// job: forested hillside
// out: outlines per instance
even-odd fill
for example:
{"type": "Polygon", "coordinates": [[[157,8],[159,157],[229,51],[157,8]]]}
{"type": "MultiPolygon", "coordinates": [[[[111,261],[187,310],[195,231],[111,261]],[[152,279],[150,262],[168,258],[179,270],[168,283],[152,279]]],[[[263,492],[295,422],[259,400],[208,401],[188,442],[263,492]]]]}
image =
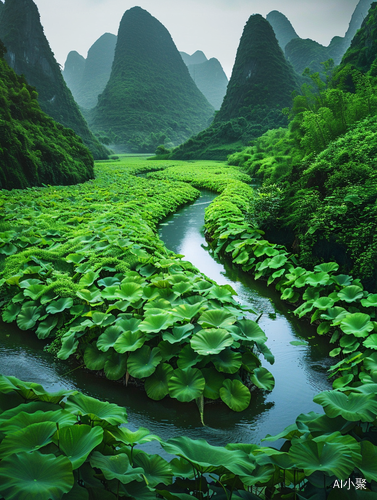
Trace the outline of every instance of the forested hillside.
{"type": "Polygon", "coordinates": [[[39,102],[42,110],[61,124],[74,130],[89,148],[95,158],[107,158],[107,149],[102,146],[90,131],[71,94],[64,81],[58,64],[55,59],[44,33],[37,7],[32,0],[6,0],[4,4],[0,18],[0,36],[7,49],[6,60],[16,73],[25,75],[27,81],[37,89],[39,102]]]}
{"type": "Polygon", "coordinates": [[[288,129],[272,130],[257,140],[247,149],[230,157],[229,162],[243,166],[250,174],[264,182],[256,201],[254,217],[262,229],[266,230],[269,239],[287,244],[298,254],[303,265],[312,266],[324,260],[334,260],[340,264],[343,272],[352,272],[363,279],[370,288],[376,290],[377,274],[377,242],[376,238],[377,182],[375,167],[375,160],[377,149],[377,100],[376,81],[377,3],[374,3],[368,15],[331,79],[332,69],[328,66],[328,85],[322,82],[317,74],[312,75],[312,87],[304,86],[302,95],[295,96],[288,129]]]}
{"type": "Polygon", "coordinates": [[[0,189],[23,188],[45,184],[56,184],[67,185],[85,181],[94,177],[93,168],[93,159],[89,151],[78,136],[70,129],[65,128],[41,111],[38,101],[38,95],[34,87],[29,86],[23,76],[18,76],[8,65],[4,59],[5,48],[1,41],[0,44],[0,189]]]}
{"type": "Polygon", "coordinates": [[[194,83],[169,33],[161,23],[140,7],[134,7],[125,13],[120,23],[114,61],[109,82],[99,99],[93,115],[92,126],[95,131],[109,137],[111,142],[127,151],[152,152],[159,144],[176,145],[206,127],[212,119],[214,110],[194,83]]]}
{"type": "Polygon", "coordinates": [[[240,148],[251,139],[260,136],[269,129],[286,125],[286,118],[282,112],[283,108],[291,105],[291,92],[300,86],[292,68],[285,58],[270,24],[260,15],[256,14],[251,16],[246,24],[240,41],[232,74],[223,103],[211,126],[173,151],[172,158],[206,158],[225,159],[228,154],[240,148]]]}
{"type": "Polygon", "coordinates": [[[277,39],[282,50],[284,51],[287,44],[293,39],[299,38],[297,34],[291,23],[285,15],[278,11],[274,10],[269,13],[266,17],[266,19],[271,25],[275,33],[277,39]]]}

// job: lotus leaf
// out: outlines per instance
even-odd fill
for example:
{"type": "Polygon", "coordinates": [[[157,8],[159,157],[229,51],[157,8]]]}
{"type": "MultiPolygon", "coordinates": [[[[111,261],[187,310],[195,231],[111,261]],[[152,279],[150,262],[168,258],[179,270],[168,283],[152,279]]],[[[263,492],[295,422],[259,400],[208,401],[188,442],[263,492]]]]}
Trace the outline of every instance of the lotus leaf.
{"type": "Polygon", "coordinates": [[[328,263],[323,263],[319,265],[315,266],[314,270],[318,272],[324,272],[328,273],[335,272],[339,269],[339,264],[338,264],[334,262],[330,262],[328,263]]]}
{"type": "Polygon", "coordinates": [[[321,297],[314,301],[314,308],[321,310],[326,310],[333,307],[334,303],[334,302],[331,298],[327,297],[321,297]]]}
{"type": "Polygon", "coordinates": [[[10,323],[16,320],[16,319],[18,315],[21,310],[21,306],[18,304],[10,303],[5,309],[2,315],[2,318],[4,322],[10,323]]]}
{"type": "Polygon", "coordinates": [[[90,370],[98,371],[103,369],[105,365],[106,359],[108,358],[108,354],[102,351],[98,350],[95,344],[88,344],[85,350],[84,355],[84,362],[86,367],[90,370]]]}
{"type": "Polygon", "coordinates": [[[82,262],[86,258],[84,255],[78,254],[70,254],[65,258],[66,262],[71,263],[78,264],[82,262]]]}
{"type": "Polygon", "coordinates": [[[268,348],[266,344],[262,343],[258,343],[257,345],[258,349],[263,355],[266,360],[267,361],[271,364],[274,364],[275,360],[275,359],[269,348],[268,348]]]}
{"type": "Polygon", "coordinates": [[[62,298],[58,300],[53,302],[52,302],[47,306],[46,311],[47,313],[52,314],[56,314],[61,312],[72,307],[73,303],[73,299],[71,298],[62,298]]]}
{"type": "Polygon", "coordinates": [[[364,366],[368,371],[372,372],[376,371],[377,373],[377,353],[374,353],[369,356],[365,358],[363,362],[364,366]]]}
{"type": "Polygon", "coordinates": [[[344,308],[337,306],[336,306],[329,309],[324,313],[321,314],[321,318],[324,319],[332,321],[337,319],[342,314],[342,318],[348,314],[348,313],[344,308]]]}
{"type": "Polygon", "coordinates": [[[202,305],[201,301],[200,303],[191,305],[189,304],[181,304],[177,306],[174,307],[171,312],[177,318],[181,320],[185,320],[189,321],[197,315],[201,309],[202,305]]]}
{"type": "Polygon", "coordinates": [[[323,335],[327,334],[330,330],[331,328],[331,324],[328,322],[323,321],[317,328],[317,332],[319,335],[323,335]]]}
{"type": "Polygon", "coordinates": [[[275,256],[271,259],[269,260],[268,267],[272,269],[277,269],[285,265],[288,259],[286,255],[284,255],[280,254],[275,256]]]}
{"type": "Polygon", "coordinates": [[[68,331],[62,338],[62,346],[57,355],[58,358],[64,360],[68,359],[71,354],[75,353],[77,349],[79,344],[79,340],[76,340],[76,333],[71,331],[68,331]]]}
{"type": "Polygon", "coordinates": [[[219,394],[220,389],[223,385],[225,378],[224,376],[212,367],[207,368],[203,368],[201,371],[205,379],[205,386],[203,394],[204,397],[210,399],[215,400],[220,398],[220,392],[219,394]]]}
{"type": "Polygon", "coordinates": [[[143,290],[140,284],[132,282],[127,282],[129,283],[123,283],[121,286],[120,290],[119,290],[115,292],[116,296],[122,300],[127,301],[131,303],[137,302],[142,296],[143,294],[143,290]]]}
{"type": "Polygon", "coordinates": [[[273,376],[267,369],[263,367],[260,367],[255,369],[253,374],[251,377],[251,381],[259,388],[269,391],[273,389],[275,385],[275,381],[273,376]]]}
{"type": "Polygon", "coordinates": [[[176,283],[172,288],[175,292],[179,293],[179,295],[183,295],[189,291],[193,289],[193,284],[188,282],[178,282],[180,283],[176,283]]]}
{"type": "Polygon", "coordinates": [[[294,310],[294,314],[298,315],[299,317],[300,318],[304,316],[313,310],[314,306],[312,301],[308,302],[305,302],[298,307],[298,308],[294,310]]]}
{"type": "Polygon", "coordinates": [[[331,279],[338,285],[344,287],[350,286],[352,282],[352,278],[348,275],[346,275],[340,274],[342,275],[332,276],[331,279]]]}
{"type": "Polygon", "coordinates": [[[330,357],[335,357],[339,355],[341,353],[342,349],[339,347],[340,348],[336,348],[330,351],[329,354],[330,357]]]}
{"type": "Polygon", "coordinates": [[[27,305],[31,303],[26,302],[22,307],[17,317],[17,323],[18,327],[22,330],[27,330],[31,329],[35,326],[37,321],[41,315],[41,308],[36,306],[27,305]]]}
{"type": "Polygon", "coordinates": [[[132,377],[139,378],[147,378],[155,372],[156,368],[162,359],[159,348],[154,348],[151,350],[149,346],[144,346],[130,354],[128,360],[128,371],[132,377]]]}
{"type": "Polygon", "coordinates": [[[147,315],[152,314],[148,311],[151,309],[160,309],[160,313],[161,313],[166,310],[166,311],[170,311],[172,307],[171,303],[168,301],[162,298],[158,298],[154,300],[145,304],[144,308],[146,312],[147,315]]]}
{"type": "Polygon", "coordinates": [[[371,334],[363,343],[363,345],[367,348],[373,349],[377,349],[377,334],[371,334]]]}
{"type": "Polygon", "coordinates": [[[94,281],[98,279],[99,275],[99,272],[89,271],[82,276],[79,282],[79,284],[82,288],[86,289],[90,287],[94,282],[94,281]]]}
{"type": "Polygon", "coordinates": [[[139,327],[140,331],[147,333],[158,333],[162,330],[169,328],[174,322],[174,315],[167,313],[163,313],[156,315],[152,316],[148,316],[140,323],[139,327]]]}
{"type": "Polygon", "coordinates": [[[305,474],[309,475],[317,471],[321,471],[340,478],[345,479],[349,477],[354,468],[353,458],[348,453],[348,448],[337,443],[329,442],[317,442],[310,440],[302,442],[295,440],[287,454],[293,459],[295,467],[300,469],[304,469],[305,474]]]}
{"type": "Polygon", "coordinates": [[[234,380],[226,379],[223,384],[223,386],[219,392],[222,400],[231,410],[239,412],[245,410],[249,406],[251,395],[249,389],[243,384],[238,380],[234,380]]]}
{"type": "Polygon", "coordinates": [[[242,367],[247,371],[250,373],[254,373],[252,372],[261,365],[261,363],[259,359],[252,351],[248,350],[242,354],[242,367]]]}
{"type": "Polygon", "coordinates": [[[236,317],[229,313],[223,310],[217,309],[213,309],[203,313],[198,320],[198,323],[202,325],[202,327],[210,327],[225,328],[230,326],[236,322],[236,317]]]}
{"type": "Polygon", "coordinates": [[[240,352],[232,351],[231,349],[227,348],[212,358],[215,368],[220,372],[232,374],[236,373],[240,369],[242,365],[242,356],[240,352]]]}
{"type": "Polygon", "coordinates": [[[205,385],[205,380],[200,370],[195,368],[189,368],[183,369],[177,368],[173,373],[168,382],[169,392],[170,396],[182,402],[188,402],[198,398],[203,392],[205,385]]]}
{"type": "Polygon", "coordinates": [[[6,436],[2,441],[0,445],[0,458],[2,458],[13,453],[28,452],[34,451],[43,447],[52,442],[52,437],[56,429],[56,422],[41,422],[32,424],[27,427],[6,436]]]}
{"type": "Polygon", "coordinates": [[[368,482],[377,481],[377,447],[368,441],[365,440],[360,442],[362,459],[361,464],[358,464],[357,467],[363,474],[365,478],[368,482]]]}
{"type": "Polygon", "coordinates": [[[348,303],[351,303],[357,301],[363,297],[363,290],[361,287],[354,285],[350,285],[352,286],[347,286],[342,289],[342,290],[338,292],[338,295],[339,299],[344,301],[348,303]]]}
{"type": "Polygon", "coordinates": [[[35,450],[33,453],[22,453],[14,454],[2,460],[2,466],[0,470],[0,493],[8,500],[28,500],[31,498],[38,498],[38,500],[49,500],[52,498],[60,498],[64,493],[68,493],[72,488],[74,484],[74,478],[70,461],[66,457],[49,454],[42,454],[35,450]]]}
{"type": "Polygon", "coordinates": [[[33,424],[45,422],[58,422],[60,429],[70,425],[74,425],[77,421],[76,416],[61,409],[57,411],[52,410],[42,411],[36,406],[31,409],[32,403],[24,405],[31,408],[24,408],[26,409],[34,410],[29,414],[27,411],[22,411],[21,405],[17,406],[18,412],[12,416],[9,412],[4,417],[1,413],[0,420],[0,431],[6,434],[10,434],[24,429],[33,424]]]}
{"type": "Polygon", "coordinates": [[[137,481],[139,482],[143,481],[142,475],[143,473],[143,469],[139,467],[133,469],[130,465],[129,460],[127,455],[122,453],[111,456],[106,456],[97,451],[94,451],[90,459],[91,466],[100,469],[107,480],[111,480],[115,479],[119,481],[123,484],[127,484],[133,481],[137,481]]]}
{"type": "Polygon", "coordinates": [[[43,285],[31,285],[31,286],[25,289],[24,290],[24,296],[27,297],[31,298],[33,300],[37,300],[47,287],[43,285]]]}
{"type": "Polygon", "coordinates": [[[242,250],[238,256],[237,258],[233,259],[233,262],[240,265],[244,264],[249,261],[250,257],[250,255],[246,250],[242,250]]]}
{"type": "Polygon", "coordinates": [[[119,315],[117,321],[116,320],[116,325],[120,327],[123,331],[127,331],[136,332],[139,330],[139,326],[141,322],[141,320],[133,317],[127,318],[122,317],[122,315],[119,315]]]}
{"type": "Polygon", "coordinates": [[[314,301],[318,299],[320,294],[320,293],[317,288],[313,287],[308,287],[305,291],[302,297],[305,301],[314,301]]]}
{"type": "Polygon", "coordinates": [[[123,354],[123,353],[128,352],[134,351],[142,347],[146,340],[146,338],[141,332],[135,331],[137,332],[126,331],[121,334],[117,339],[113,346],[116,352],[123,354]]]}
{"type": "Polygon", "coordinates": [[[162,334],[162,338],[171,344],[179,343],[186,338],[190,336],[193,329],[194,329],[194,325],[190,323],[182,326],[178,326],[173,328],[171,333],[167,331],[162,334]]]}
{"type": "Polygon", "coordinates": [[[31,279],[26,279],[20,282],[19,284],[20,288],[25,289],[29,288],[29,287],[34,285],[38,285],[42,284],[42,281],[38,279],[33,279],[29,278],[31,279]]]}
{"type": "Polygon", "coordinates": [[[177,355],[181,348],[181,345],[177,344],[171,344],[167,341],[163,341],[159,342],[158,347],[160,349],[160,353],[162,357],[162,361],[168,361],[172,358],[177,355]]]}
{"type": "Polygon", "coordinates": [[[104,371],[106,376],[109,380],[118,380],[123,377],[126,373],[127,369],[127,355],[118,353],[112,350],[108,354],[104,367],[104,371]]]}
{"type": "Polygon", "coordinates": [[[153,300],[159,297],[159,292],[157,288],[153,286],[148,286],[143,288],[143,293],[142,297],[147,300],[153,300]]]}
{"type": "Polygon", "coordinates": [[[107,402],[102,402],[94,398],[79,393],[69,396],[64,409],[75,414],[84,415],[82,416],[88,415],[91,421],[95,423],[99,423],[103,421],[107,422],[111,425],[116,426],[127,422],[127,414],[126,409],[118,406],[118,405],[107,402]]]}
{"type": "Polygon", "coordinates": [[[112,347],[114,347],[114,345],[120,336],[122,332],[122,327],[114,325],[107,328],[99,337],[97,341],[97,348],[102,351],[106,352],[112,347]]]}
{"type": "Polygon", "coordinates": [[[76,292],[76,295],[80,298],[88,303],[93,304],[95,303],[98,304],[102,303],[100,290],[96,289],[91,291],[86,289],[81,289],[80,291],[76,292]]]}
{"type": "Polygon", "coordinates": [[[333,388],[335,389],[339,389],[344,387],[351,383],[354,377],[352,374],[350,374],[339,378],[335,379],[333,383],[333,388]]]}
{"type": "Polygon", "coordinates": [[[119,291],[119,287],[117,286],[109,286],[105,288],[100,292],[102,298],[107,300],[109,301],[116,300],[118,297],[119,296],[115,293],[119,291]]]}
{"type": "Polygon", "coordinates": [[[192,336],[190,342],[192,349],[196,352],[201,355],[206,356],[213,354],[218,354],[229,346],[233,344],[234,340],[230,333],[223,329],[219,328],[211,328],[213,329],[202,330],[198,332],[192,336]]]}
{"type": "Polygon", "coordinates": [[[354,313],[348,315],[342,320],[340,324],[340,328],[344,333],[353,335],[356,337],[367,337],[369,332],[373,331],[373,325],[370,320],[370,316],[366,314],[362,313],[354,313]]]}
{"type": "Polygon", "coordinates": [[[365,307],[377,307],[377,294],[369,294],[366,299],[362,299],[361,302],[362,306],[365,307]]]}
{"type": "Polygon", "coordinates": [[[245,468],[251,474],[255,466],[250,457],[240,450],[228,450],[223,447],[213,446],[208,443],[203,439],[193,440],[185,436],[181,436],[170,439],[166,442],[160,443],[166,452],[176,455],[185,459],[197,470],[204,472],[212,472],[219,468],[225,468],[237,475],[245,475],[245,468]]]}
{"type": "Polygon", "coordinates": [[[227,286],[213,286],[210,290],[208,295],[207,296],[208,299],[215,299],[221,302],[221,303],[226,302],[233,302],[233,295],[237,295],[234,290],[232,291],[225,287],[227,286]]]}
{"type": "Polygon", "coordinates": [[[168,462],[161,457],[157,455],[150,455],[146,453],[140,452],[135,457],[134,461],[134,465],[143,468],[143,474],[149,487],[154,487],[158,484],[162,483],[166,485],[171,484],[173,479],[173,474],[170,466],[168,462]]]}
{"type": "Polygon", "coordinates": [[[135,431],[132,431],[125,427],[122,427],[111,430],[111,432],[115,437],[116,439],[130,447],[147,443],[153,441],[157,441],[161,442],[161,439],[157,435],[151,434],[149,430],[143,427],[141,427],[135,431]]]}
{"type": "Polygon", "coordinates": [[[91,314],[91,318],[94,325],[105,327],[110,325],[114,323],[116,318],[112,315],[97,311],[95,311],[91,314]]]}
{"type": "Polygon", "coordinates": [[[313,272],[308,275],[305,280],[306,284],[312,286],[316,287],[322,285],[327,285],[330,281],[330,275],[325,272],[321,272],[317,273],[313,272]]]}
{"type": "Polygon", "coordinates": [[[156,370],[151,376],[146,379],[144,386],[148,396],[152,399],[157,401],[162,399],[169,393],[168,384],[170,378],[173,373],[173,369],[168,363],[162,363],[157,366],[156,370]]]}
{"type": "Polygon", "coordinates": [[[102,442],[103,436],[103,429],[97,426],[93,428],[88,425],[76,425],[63,428],[56,432],[53,440],[55,444],[59,446],[60,451],[64,453],[72,464],[72,469],[74,470],[80,467],[86,460],[91,451],[102,442]]]}
{"type": "Polygon", "coordinates": [[[348,396],[340,392],[334,391],[324,391],[314,397],[313,401],[323,406],[326,413],[331,419],[340,415],[345,419],[354,422],[360,421],[365,422],[371,422],[375,420],[377,411],[377,401],[374,401],[372,397],[367,395],[350,393],[348,396]]]}
{"type": "Polygon", "coordinates": [[[36,331],[36,334],[39,339],[45,339],[49,336],[51,332],[56,326],[58,322],[58,318],[56,317],[51,316],[39,323],[38,327],[36,331]]]}
{"type": "Polygon", "coordinates": [[[112,287],[117,287],[120,283],[119,279],[115,277],[107,277],[97,281],[98,286],[105,287],[105,288],[112,287]]]}
{"type": "Polygon", "coordinates": [[[177,362],[177,364],[179,368],[183,369],[194,366],[195,365],[200,362],[203,358],[204,357],[200,355],[195,351],[192,348],[189,344],[187,344],[180,350],[177,362]]]}
{"type": "Polygon", "coordinates": [[[295,297],[295,292],[293,288],[285,288],[282,294],[281,295],[281,299],[284,300],[289,300],[295,297]]]}

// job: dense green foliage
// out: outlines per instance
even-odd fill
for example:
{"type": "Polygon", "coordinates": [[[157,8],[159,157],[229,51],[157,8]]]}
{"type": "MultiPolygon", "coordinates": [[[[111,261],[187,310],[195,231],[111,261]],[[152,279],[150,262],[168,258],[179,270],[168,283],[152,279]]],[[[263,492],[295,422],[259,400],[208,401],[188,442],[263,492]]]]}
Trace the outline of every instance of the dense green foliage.
{"type": "MultiPolygon", "coordinates": [[[[265,345],[266,337],[256,322],[245,317],[246,312],[256,314],[240,305],[232,296],[236,293],[228,286],[221,287],[209,281],[191,265],[165,248],[154,232],[157,222],[181,205],[195,199],[200,192],[181,182],[147,180],[131,175],[153,165],[130,159],[126,164],[101,164],[94,182],[70,188],[36,189],[10,195],[2,193],[2,227],[0,253],[2,257],[2,300],[7,304],[3,312],[3,321],[15,322],[21,330],[34,330],[39,339],[54,338],[51,348],[62,360],[74,355],[90,370],[103,370],[108,379],[131,381],[144,386],[149,397],[157,401],[168,395],[182,402],[197,400],[203,419],[203,398],[220,399],[234,411],[243,411],[250,403],[250,388],[273,389],[273,377],[262,365],[256,353],[260,352],[272,363],[273,357],[265,345]],[[14,204],[20,207],[15,214],[14,204]]],[[[208,175],[225,186],[235,176],[246,177],[229,167],[223,175],[218,165],[205,170],[208,175]]]]}
{"type": "Polygon", "coordinates": [[[70,52],[68,55],[63,75],[76,101],[81,107],[90,109],[96,106],[98,100],[98,96],[103,92],[110,77],[117,38],[114,34],[105,33],[90,47],[87,57],[82,68],[80,63],[70,52]]]}
{"type": "Polygon", "coordinates": [[[270,23],[273,29],[277,39],[280,47],[284,51],[287,44],[293,39],[298,38],[298,36],[292,25],[285,15],[278,11],[273,10],[266,16],[266,20],[270,23]]]}
{"type": "Polygon", "coordinates": [[[107,150],[98,141],[90,131],[71,94],[65,83],[58,64],[55,59],[44,33],[37,7],[32,0],[6,0],[0,18],[0,36],[7,49],[6,59],[9,64],[19,75],[23,74],[30,85],[36,87],[38,94],[38,100],[43,111],[63,125],[74,130],[89,148],[96,159],[107,157],[107,150]]]}
{"type": "Polygon", "coordinates": [[[194,158],[223,159],[228,155],[238,150],[251,139],[258,137],[270,129],[286,125],[286,118],[281,109],[292,104],[291,96],[292,92],[298,85],[293,69],[285,59],[284,55],[277,41],[271,25],[261,15],[252,15],[246,24],[240,41],[232,74],[223,103],[211,126],[176,149],[172,153],[171,158],[188,159],[194,158]]]}
{"type": "Polygon", "coordinates": [[[122,145],[127,151],[150,152],[162,144],[169,146],[178,144],[207,126],[213,115],[213,109],[195,85],[169,33],[161,23],[140,7],[134,7],[125,13],[120,24],[114,62],[109,82],[100,97],[91,122],[94,130],[102,135],[107,135],[113,143],[122,145]]]}
{"type": "MultiPolygon", "coordinates": [[[[7,64],[0,54],[0,188],[5,189],[23,188],[45,184],[73,184],[86,181],[94,176],[93,167],[93,159],[89,151],[78,136],[70,129],[66,129],[42,112],[37,99],[38,95],[34,88],[28,85],[24,77],[19,77],[7,64]]],[[[5,51],[0,41],[0,53],[5,51]]]]}
{"type": "Polygon", "coordinates": [[[123,425],[127,423],[127,414],[124,408],[86,396],[76,391],[47,392],[38,384],[0,375],[0,494],[7,500],[25,500],[32,495],[41,500],[57,499],[104,500],[118,498],[134,500],[151,500],[158,498],[177,500],[213,498],[217,499],[267,500],[273,498],[322,498],[329,493],[332,500],[353,498],[360,500],[375,496],[377,478],[375,437],[377,408],[377,400],[373,391],[375,384],[366,384],[358,388],[347,388],[347,392],[332,391],[319,394],[313,400],[324,408],[325,414],[312,412],[298,416],[296,422],[276,436],[267,436],[267,442],[282,438],[286,441],[280,450],[253,444],[230,443],[225,447],[213,446],[201,439],[195,440],[182,436],[164,441],[144,428],[132,431],[123,425]],[[365,478],[361,491],[356,489],[350,497],[334,485],[349,478],[365,478]],[[137,446],[158,440],[171,461],[142,451],[137,446]]]}

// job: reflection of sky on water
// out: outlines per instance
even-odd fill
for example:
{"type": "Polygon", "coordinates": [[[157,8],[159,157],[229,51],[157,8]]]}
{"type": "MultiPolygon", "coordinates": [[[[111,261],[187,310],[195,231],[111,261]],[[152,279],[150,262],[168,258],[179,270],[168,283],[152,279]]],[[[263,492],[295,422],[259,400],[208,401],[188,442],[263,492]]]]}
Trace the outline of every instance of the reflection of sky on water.
{"type": "MultiPolygon", "coordinates": [[[[322,410],[311,401],[315,394],[330,387],[326,377],[325,369],[329,364],[325,341],[318,347],[318,338],[308,341],[312,346],[292,346],[289,341],[315,336],[315,330],[305,323],[297,321],[289,310],[279,301],[276,293],[228,264],[216,262],[205,249],[207,245],[201,233],[204,210],[214,195],[206,192],[196,204],[183,208],[179,213],[172,216],[160,227],[160,234],[168,248],[182,254],[205,274],[220,284],[229,283],[238,294],[237,300],[264,314],[260,320],[260,325],[268,337],[268,345],[275,356],[275,365],[263,364],[275,375],[276,388],[270,393],[253,392],[250,406],[246,411],[239,413],[232,412],[222,403],[206,404],[205,411],[206,428],[201,426],[196,403],[183,404],[169,398],[159,402],[152,401],[139,389],[112,382],[81,369],[73,370],[77,367],[73,362],[57,360],[43,349],[45,342],[38,340],[34,334],[20,331],[12,325],[0,324],[0,373],[38,382],[48,390],[77,389],[91,396],[116,403],[127,408],[130,428],[146,427],[164,439],[184,434],[194,439],[203,438],[215,445],[223,445],[229,442],[259,442],[267,433],[276,434],[292,423],[299,413],[322,410]]],[[[153,453],[160,452],[160,446],[153,442],[143,448],[153,453]]]]}

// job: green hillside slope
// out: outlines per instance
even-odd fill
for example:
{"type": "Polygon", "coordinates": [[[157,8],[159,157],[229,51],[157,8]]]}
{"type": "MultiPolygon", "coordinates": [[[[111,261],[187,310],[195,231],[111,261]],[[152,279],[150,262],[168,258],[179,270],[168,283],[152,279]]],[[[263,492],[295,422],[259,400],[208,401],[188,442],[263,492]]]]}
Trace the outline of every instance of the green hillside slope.
{"type": "Polygon", "coordinates": [[[6,0],[0,18],[0,36],[7,49],[6,60],[17,74],[24,74],[30,84],[37,88],[40,103],[42,110],[64,126],[71,128],[79,135],[92,152],[95,158],[107,158],[107,150],[101,145],[90,131],[71,94],[65,83],[58,64],[55,59],[44,33],[37,7],[32,0],[6,0]]]}
{"type": "Polygon", "coordinates": [[[38,95],[34,88],[28,85],[24,77],[16,75],[3,58],[5,50],[4,44],[0,43],[0,189],[22,188],[47,184],[73,184],[86,181],[94,177],[93,168],[93,159],[89,151],[78,136],[70,129],[65,128],[41,111],[37,98],[38,95]]]}

